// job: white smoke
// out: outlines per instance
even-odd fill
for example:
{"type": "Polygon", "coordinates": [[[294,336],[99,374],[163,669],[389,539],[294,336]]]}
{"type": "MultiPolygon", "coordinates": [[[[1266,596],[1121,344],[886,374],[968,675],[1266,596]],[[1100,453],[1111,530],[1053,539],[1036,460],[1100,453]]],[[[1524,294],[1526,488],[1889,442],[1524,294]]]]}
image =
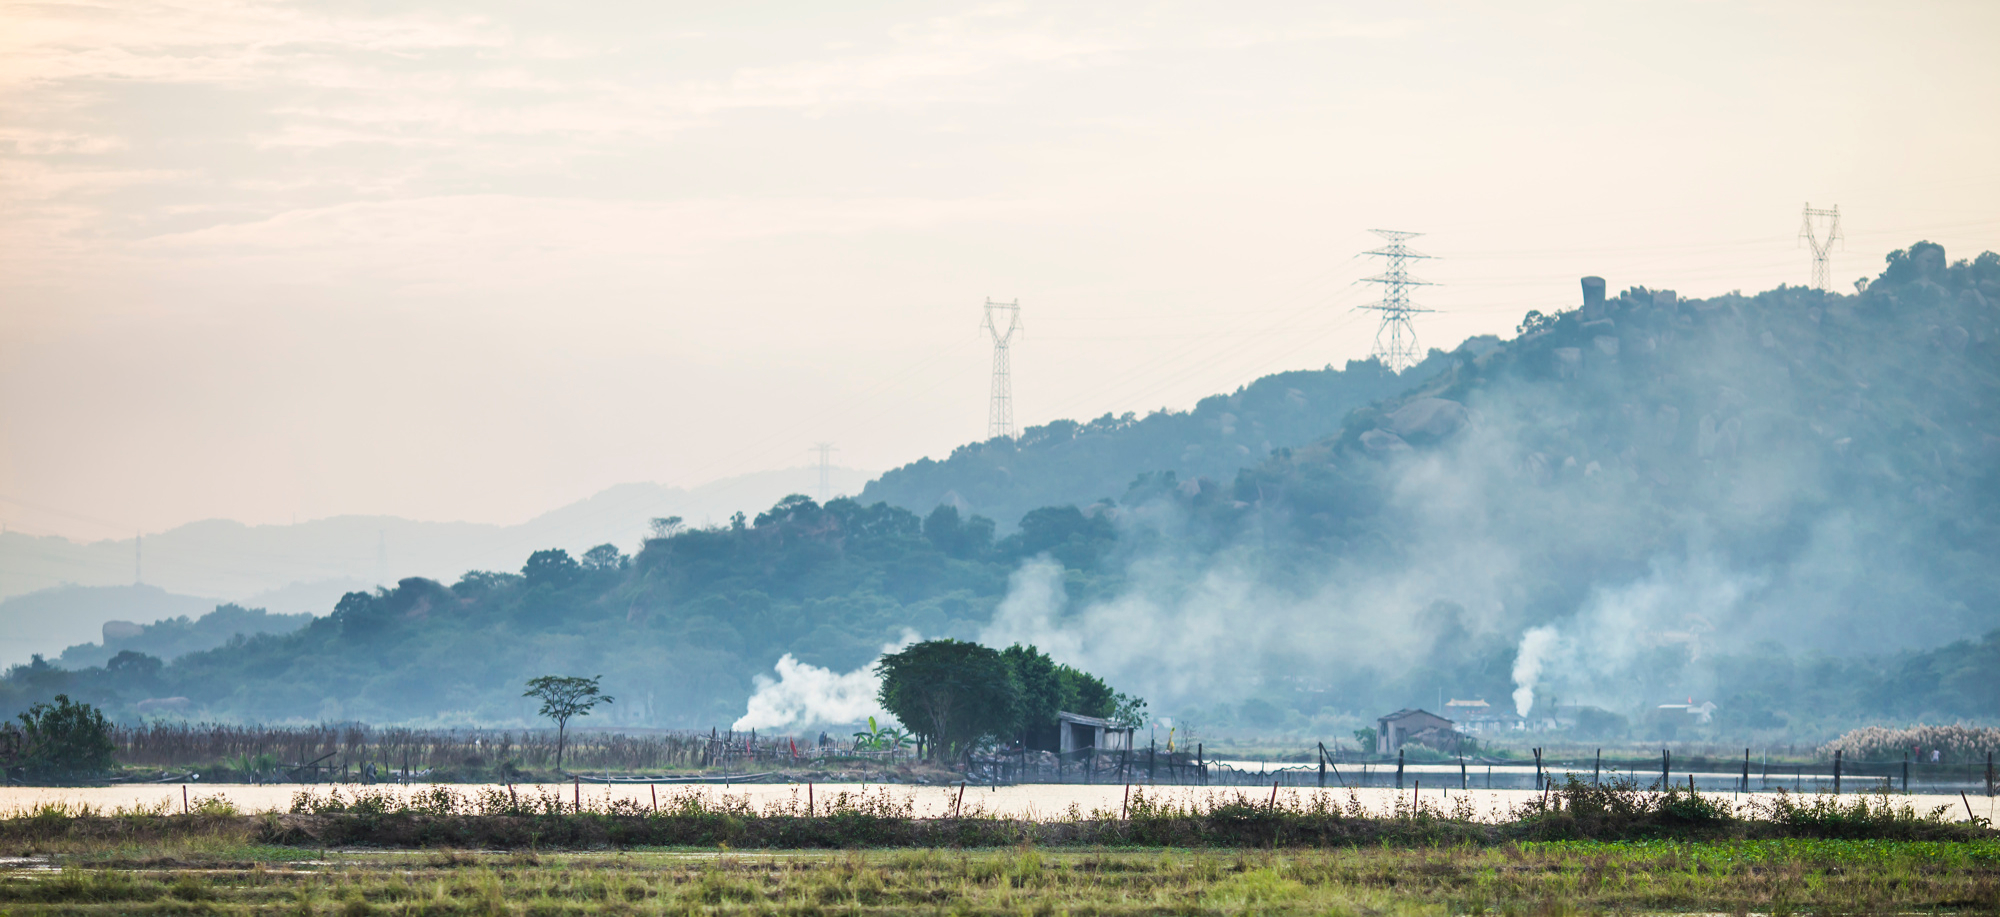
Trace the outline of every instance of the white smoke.
{"type": "MultiPolygon", "coordinates": [[[[1190,712],[1258,695],[1283,696],[1322,690],[1337,711],[1367,714],[1429,696],[1431,685],[1370,688],[1367,672],[1390,676],[1422,664],[1435,668],[1439,688],[1511,692],[1523,716],[1542,698],[1626,712],[1709,689],[1703,660],[1772,637],[1790,644],[1803,616],[1852,604],[1863,519],[1821,518],[1801,551],[1781,560],[1738,557],[1709,531],[1762,520],[1812,493],[1785,474],[1795,454],[1776,452],[1736,479],[1719,521],[1699,511],[1662,519],[1638,516],[1661,479],[1642,475],[1644,456],[1577,461],[1539,440],[1521,440],[1568,404],[1560,399],[1478,405],[1485,418],[1440,445],[1384,461],[1379,529],[1319,556],[1271,550],[1299,523],[1279,499],[1267,518],[1244,509],[1252,525],[1234,533],[1168,498],[1138,501],[1117,508],[1122,570],[1115,591],[1071,599],[1072,572],[1046,557],[1024,560],[978,641],[992,647],[1025,642],[1148,700],[1159,713],[1190,712]],[[1510,683],[1477,662],[1510,643],[1518,647],[1510,683]],[[1643,549],[1644,570],[1598,560],[1607,544],[1643,549]],[[1551,568],[1569,558],[1606,572],[1589,584],[1551,568]],[[1218,533],[1241,539],[1216,549],[1194,547],[1218,533]]],[[[1372,474],[1368,459],[1336,452],[1327,464],[1372,474]]],[[[1671,441],[1647,446],[1665,463],[1671,441]]]]}
{"type": "Polygon", "coordinates": [[[1254,684],[1264,647],[1272,642],[1271,631],[1299,617],[1294,611],[1256,594],[1256,582],[1247,574],[1228,562],[1157,590],[1147,586],[1159,577],[1139,565],[1134,572],[1135,588],[1108,600],[1073,606],[1064,588],[1065,570],[1046,556],[1026,560],[1011,578],[1009,591],[977,641],[996,648],[1015,643],[1034,645],[1055,660],[1108,679],[1118,688],[1144,696],[1156,703],[1219,694],[1238,697],[1254,684]]]}
{"type": "Polygon", "coordinates": [[[1007,595],[997,607],[990,622],[980,635],[979,642],[988,646],[1003,647],[1016,642],[1035,646],[1055,659],[1072,664],[1080,664],[1085,637],[1058,619],[1067,602],[1063,587],[1064,569],[1045,555],[1026,560],[1011,577],[1007,595]]]}
{"type": "MultiPolygon", "coordinates": [[[[803,663],[787,652],[775,665],[777,680],[761,674],[754,679],[756,689],[748,702],[746,714],[733,723],[733,730],[799,728],[816,725],[860,723],[872,717],[888,723],[894,720],[879,704],[880,677],[874,671],[877,659],[858,669],[844,673],[803,663]]],[[[906,628],[898,641],[882,646],[882,655],[899,651],[922,639],[917,632],[906,628]]]]}
{"type": "Polygon", "coordinates": [[[1512,694],[1517,714],[1525,717],[1532,708],[1535,696],[1535,686],[1539,681],[1544,663],[1558,644],[1558,633],[1553,626],[1540,626],[1528,630],[1523,635],[1512,671],[1512,678],[1516,687],[1512,694]]]}
{"type": "Polygon", "coordinates": [[[1516,712],[1524,716],[1533,708],[1538,686],[1561,690],[1578,701],[1625,708],[1654,703],[1700,686],[1658,680],[1645,657],[1665,651],[1675,659],[1697,660],[1745,616],[1746,599],[1766,586],[1763,578],[1730,570],[1725,558],[1693,548],[1687,560],[1655,559],[1647,576],[1617,586],[1594,589],[1582,610],[1564,621],[1562,632],[1554,624],[1531,628],[1522,634],[1512,672],[1516,712]]]}

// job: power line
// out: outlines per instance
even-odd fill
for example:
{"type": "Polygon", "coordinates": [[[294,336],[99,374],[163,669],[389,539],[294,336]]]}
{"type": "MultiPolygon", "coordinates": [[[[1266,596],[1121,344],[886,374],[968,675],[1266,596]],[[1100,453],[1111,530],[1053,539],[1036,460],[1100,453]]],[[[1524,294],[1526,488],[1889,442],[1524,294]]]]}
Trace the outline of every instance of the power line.
{"type": "Polygon", "coordinates": [[[991,336],[994,344],[987,439],[1003,437],[1011,439],[1016,435],[1013,414],[1009,347],[1012,337],[1023,328],[1019,314],[1018,299],[1005,303],[996,302],[988,298],[985,303],[983,327],[991,336]]]}
{"type": "Polygon", "coordinates": [[[1812,287],[1825,292],[1829,286],[1829,254],[1833,243],[1843,240],[1840,227],[1838,205],[1828,209],[1812,208],[1808,201],[1804,208],[1799,238],[1810,246],[1814,255],[1812,287]]]}
{"type": "Polygon", "coordinates": [[[1399,372],[1421,361],[1422,355],[1410,317],[1415,314],[1436,311],[1415,306],[1410,300],[1409,287],[1432,284],[1411,277],[1408,272],[1408,261],[1433,257],[1410,249],[1404,242],[1422,233],[1378,229],[1371,231],[1389,243],[1366,254],[1386,259],[1384,272],[1363,281],[1383,285],[1383,297],[1378,302],[1356,307],[1381,313],[1382,320],[1377,333],[1373,354],[1388,369],[1399,372]]]}

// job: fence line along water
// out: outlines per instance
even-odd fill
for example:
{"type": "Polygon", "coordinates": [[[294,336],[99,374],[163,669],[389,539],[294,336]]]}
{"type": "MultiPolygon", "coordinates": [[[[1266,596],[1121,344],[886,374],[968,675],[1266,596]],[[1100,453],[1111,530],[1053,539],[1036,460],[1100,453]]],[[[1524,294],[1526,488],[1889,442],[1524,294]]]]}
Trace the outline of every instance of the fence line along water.
{"type": "MultiPolygon", "coordinates": [[[[1621,777],[1644,785],[1689,783],[1706,791],[1959,792],[1992,795],[1996,779],[1992,753],[1977,741],[1993,731],[1954,729],[1927,733],[1859,731],[1828,748],[1828,760],[1781,764],[1747,750],[1729,756],[1667,752],[1652,760],[1536,748],[1536,760],[1473,758],[1403,762],[1402,756],[1360,758],[1321,747],[1312,762],[1265,765],[1215,760],[1199,746],[1169,750],[1154,744],[1125,749],[1087,748],[1061,754],[1004,750],[975,755],[964,778],[978,784],[1077,783],[1380,788],[1416,785],[1470,789],[1539,789],[1573,775],[1592,783],[1621,777]],[[1900,760],[1857,760],[1856,750],[1891,754],[1913,736],[1945,748],[1935,763],[1925,754],[1906,752],[1900,760]]],[[[115,727],[112,737],[120,763],[136,768],[221,768],[225,779],[295,782],[411,778],[450,782],[514,781],[555,770],[557,737],[554,729],[423,729],[346,723],[284,726],[159,722],[115,727]]],[[[914,759],[915,748],[866,748],[874,743],[750,732],[582,728],[570,730],[564,742],[562,771],[605,778],[698,773],[740,775],[833,769],[872,772],[914,759]]]]}
{"type": "MultiPolygon", "coordinates": [[[[357,776],[371,766],[382,775],[426,775],[447,773],[504,778],[512,773],[555,769],[558,733],[551,729],[425,729],[344,723],[294,726],[252,726],[155,722],[114,727],[112,738],[119,762],[134,767],[182,768],[219,766],[265,779],[318,780],[357,776]]],[[[562,765],[565,770],[633,773],[793,764],[830,757],[878,759],[891,756],[825,737],[759,736],[755,732],[655,730],[637,732],[571,728],[563,740],[562,765]]]]}

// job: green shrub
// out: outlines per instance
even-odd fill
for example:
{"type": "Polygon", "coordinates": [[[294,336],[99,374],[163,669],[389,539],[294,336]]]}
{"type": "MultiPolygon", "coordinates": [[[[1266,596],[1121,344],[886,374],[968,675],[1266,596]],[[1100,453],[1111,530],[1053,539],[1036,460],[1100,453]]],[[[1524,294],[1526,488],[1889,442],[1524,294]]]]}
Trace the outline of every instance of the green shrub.
{"type": "Polygon", "coordinates": [[[10,760],[8,765],[24,768],[31,777],[66,779],[95,776],[115,768],[116,747],[111,737],[111,725],[94,705],[70,701],[69,696],[58,694],[52,703],[37,703],[17,717],[19,724],[7,723],[0,732],[0,748],[10,760]]]}

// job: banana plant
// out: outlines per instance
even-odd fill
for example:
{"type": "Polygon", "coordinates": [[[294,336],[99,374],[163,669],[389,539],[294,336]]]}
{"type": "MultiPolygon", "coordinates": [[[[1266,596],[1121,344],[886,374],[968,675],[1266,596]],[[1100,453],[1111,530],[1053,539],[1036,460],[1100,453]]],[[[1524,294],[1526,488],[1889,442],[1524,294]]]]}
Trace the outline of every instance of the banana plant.
{"type": "Polygon", "coordinates": [[[873,716],[867,719],[868,730],[853,733],[856,750],[892,750],[901,747],[910,740],[910,736],[899,728],[881,726],[873,716]]]}
{"type": "Polygon", "coordinates": [[[876,750],[881,747],[882,734],[875,717],[870,716],[867,721],[868,729],[864,731],[858,731],[853,734],[856,750],[876,750]]]}

